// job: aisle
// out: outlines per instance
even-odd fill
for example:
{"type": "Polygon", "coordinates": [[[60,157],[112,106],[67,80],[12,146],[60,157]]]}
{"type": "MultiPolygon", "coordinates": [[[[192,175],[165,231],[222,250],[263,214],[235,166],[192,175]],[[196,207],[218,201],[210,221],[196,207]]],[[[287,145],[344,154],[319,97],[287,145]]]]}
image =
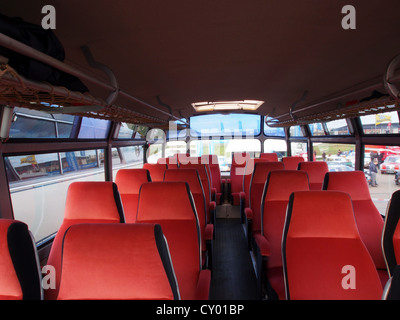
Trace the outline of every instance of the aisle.
{"type": "Polygon", "coordinates": [[[249,252],[247,249],[246,241],[240,219],[234,218],[219,218],[217,221],[217,227],[216,238],[214,242],[213,276],[211,282],[210,299],[217,300],[250,300],[259,299],[256,278],[249,252]]]}

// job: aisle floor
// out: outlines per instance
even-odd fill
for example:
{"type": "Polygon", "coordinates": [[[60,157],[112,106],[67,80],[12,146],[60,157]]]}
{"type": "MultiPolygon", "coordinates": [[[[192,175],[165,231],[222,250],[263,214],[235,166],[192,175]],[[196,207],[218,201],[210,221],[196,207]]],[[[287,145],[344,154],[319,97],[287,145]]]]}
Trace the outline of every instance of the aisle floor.
{"type": "Polygon", "coordinates": [[[219,212],[216,225],[216,237],[214,241],[213,270],[210,293],[210,299],[217,300],[255,300],[260,298],[257,285],[257,281],[251,257],[247,247],[247,244],[240,218],[233,211],[237,208],[228,206],[224,206],[223,208],[219,208],[219,212]]]}

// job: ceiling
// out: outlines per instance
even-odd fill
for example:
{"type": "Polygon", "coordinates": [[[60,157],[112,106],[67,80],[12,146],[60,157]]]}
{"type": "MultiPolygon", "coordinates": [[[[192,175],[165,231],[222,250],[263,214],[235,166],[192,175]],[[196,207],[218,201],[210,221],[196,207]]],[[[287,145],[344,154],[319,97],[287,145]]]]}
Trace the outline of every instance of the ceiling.
{"type": "MultiPolygon", "coordinates": [[[[283,0],[279,1],[267,0],[212,0],[197,1],[183,0],[142,0],[86,1],[67,0],[40,1],[34,0],[1,0],[0,13],[10,16],[18,16],[29,22],[40,24],[43,17],[41,10],[45,4],[52,4],[56,10],[56,27],[54,31],[64,46],[66,53],[66,62],[108,82],[104,74],[89,67],[80,48],[83,44],[89,47],[95,59],[112,69],[122,90],[164,111],[169,109],[159,103],[157,96],[170,107],[175,117],[188,117],[196,113],[191,103],[205,101],[260,100],[265,102],[257,111],[261,114],[287,119],[290,107],[308,91],[303,100],[294,107],[296,111],[306,109],[297,115],[311,115],[322,110],[335,109],[352,99],[359,99],[370,95],[372,90],[308,108],[310,106],[353,88],[362,88],[370,84],[380,83],[390,60],[400,53],[400,1],[394,0],[350,1],[356,10],[356,30],[344,30],[341,23],[344,16],[340,11],[349,1],[335,0],[283,0]]],[[[132,110],[165,119],[169,117],[155,110],[120,97],[116,103],[132,110]]],[[[93,95],[105,98],[109,92],[85,82],[93,95]]],[[[383,87],[378,91],[385,92],[383,87]]]]}

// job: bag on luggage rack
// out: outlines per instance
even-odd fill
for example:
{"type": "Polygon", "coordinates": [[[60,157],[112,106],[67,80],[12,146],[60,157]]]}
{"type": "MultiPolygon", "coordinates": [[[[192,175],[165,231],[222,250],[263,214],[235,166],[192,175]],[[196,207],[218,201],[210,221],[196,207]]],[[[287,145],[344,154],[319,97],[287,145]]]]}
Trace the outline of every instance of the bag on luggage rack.
{"type": "MultiPolygon", "coordinates": [[[[0,32],[16,40],[63,62],[65,58],[65,52],[61,43],[55,35],[50,29],[46,30],[40,26],[26,22],[20,18],[11,18],[0,14],[0,32]]],[[[0,46],[0,55],[9,58],[8,64],[13,68],[21,75],[31,80],[39,81],[44,81],[56,86],[63,86],[72,91],[88,92],[88,88],[76,77],[61,71],[41,62],[0,46]]]]}

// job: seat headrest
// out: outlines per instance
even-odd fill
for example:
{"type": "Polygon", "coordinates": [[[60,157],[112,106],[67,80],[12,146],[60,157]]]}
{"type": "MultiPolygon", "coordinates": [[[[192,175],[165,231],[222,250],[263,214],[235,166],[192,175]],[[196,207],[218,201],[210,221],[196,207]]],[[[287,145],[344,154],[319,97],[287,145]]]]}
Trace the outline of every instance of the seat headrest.
{"type": "Polygon", "coordinates": [[[303,171],[291,170],[279,170],[277,171],[272,171],[269,173],[267,181],[265,185],[265,200],[270,201],[288,201],[291,193],[297,191],[302,191],[309,190],[309,184],[308,177],[307,173],[303,171]]]}
{"type": "Polygon", "coordinates": [[[180,167],[182,169],[197,169],[199,175],[201,180],[207,180],[209,179],[207,171],[206,166],[205,164],[195,163],[187,163],[185,164],[181,164],[180,167]]]}
{"type": "Polygon", "coordinates": [[[77,224],[72,226],[66,231],[63,243],[61,276],[60,289],[58,299],[169,299],[179,299],[179,292],[167,245],[160,226],[155,224],[77,224]]]}
{"type": "Polygon", "coordinates": [[[150,182],[151,180],[149,172],[147,169],[119,169],[116,175],[115,182],[118,186],[118,191],[122,194],[138,194],[141,185],[146,182],[150,182]]]}
{"type": "Polygon", "coordinates": [[[32,236],[26,224],[19,221],[8,219],[0,219],[0,299],[4,300],[8,299],[19,300],[23,299],[28,300],[41,300],[43,294],[41,284],[41,277],[35,244],[32,236]]]}
{"type": "Polygon", "coordinates": [[[251,157],[250,153],[244,152],[234,152],[232,155],[232,165],[246,166],[246,161],[250,159],[251,157]]]}
{"type": "Polygon", "coordinates": [[[89,219],[104,220],[122,222],[125,220],[120,197],[116,184],[111,182],[75,182],[70,184],[67,194],[65,209],[64,219],[69,220],[76,220],[89,219]]]}
{"type": "Polygon", "coordinates": [[[203,156],[199,157],[201,162],[199,163],[205,164],[209,164],[210,166],[215,165],[219,165],[218,158],[218,156],[216,155],[201,155],[203,156]]]}
{"type": "Polygon", "coordinates": [[[290,231],[291,237],[298,237],[305,238],[309,237],[324,238],[360,238],[359,233],[355,221],[353,210],[352,202],[350,197],[347,193],[338,191],[296,191],[290,196],[287,215],[287,219],[290,220],[290,231]],[[295,217],[291,216],[292,212],[296,212],[295,217]]]}
{"type": "Polygon", "coordinates": [[[300,162],[304,162],[304,158],[300,156],[289,156],[287,157],[283,157],[282,160],[285,166],[285,169],[290,170],[297,170],[298,166],[298,165],[300,162]]]}
{"type": "Polygon", "coordinates": [[[197,214],[191,192],[187,182],[180,181],[176,182],[153,182],[143,184],[140,190],[137,217],[138,222],[144,221],[167,220],[196,220],[197,214]]]}
{"type": "Polygon", "coordinates": [[[362,200],[370,200],[371,198],[366,178],[364,172],[360,171],[346,171],[342,172],[330,172],[326,173],[324,181],[323,190],[337,190],[349,193],[353,201],[362,200]]]}
{"type": "Polygon", "coordinates": [[[260,158],[256,158],[254,159],[248,159],[246,162],[245,170],[244,174],[247,175],[251,176],[252,172],[253,173],[255,166],[256,163],[267,162],[269,161],[266,159],[260,158]]]}
{"type": "Polygon", "coordinates": [[[203,194],[203,190],[200,178],[197,170],[195,169],[184,169],[180,168],[182,169],[170,169],[166,170],[164,178],[164,181],[184,181],[188,183],[190,188],[190,191],[194,194],[200,193],[203,194]]]}
{"type": "Polygon", "coordinates": [[[325,175],[329,170],[328,165],[325,161],[314,161],[312,162],[300,162],[299,165],[298,169],[301,170],[306,171],[309,175],[310,183],[312,179],[314,179],[312,180],[318,179],[318,181],[322,181],[324,179],[325,175]]]}
{"type": "Polygon", "coordinates": [[[261,153],[259,158],[266,159],[269,161],[274,161],[274,162],[278,161],[278,157],[276,153],[261,153]]]}
{"type": "Polygon", "coordinates": [[[252,179],[252,183],[265,183],[267,179],[269,172],[279,170],[284,170],[284,166],[282,162],[280,162],[276,161],[276,162],[265,161],[263,162],[259,162],[255,163],[254,173],[253,174],[252,179]]]}

